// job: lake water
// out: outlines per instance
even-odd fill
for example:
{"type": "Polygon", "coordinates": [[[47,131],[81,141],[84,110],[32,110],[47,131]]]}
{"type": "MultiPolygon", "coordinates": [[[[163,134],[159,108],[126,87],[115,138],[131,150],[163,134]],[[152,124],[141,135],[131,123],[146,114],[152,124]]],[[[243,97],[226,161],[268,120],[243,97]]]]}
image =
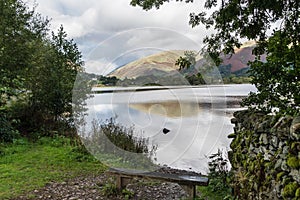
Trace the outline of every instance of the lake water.
{"type": "Polygon", "coordinates": [[[242,84],[240,85],[216,85],[192,87],[147,87],[125,88],[94,88],[95,93],[93,98],[87,100],[88,112],[87,120],[89,123],[93,119],[104,120],[117,116],[117,122],[128,127],[134,125],[137,134],[143,133],[143,137],[149,138],[149,144],[155,144],[158,148],[156,152],[156,162],[162,165],[165,164],[172,167],[199,171],[204,173],[207,172],[207,156],[217,152],[218,148],[228,150],[230,141],[226,136],[233,132],[233,126],[230,122],[232,114],[235,110],[241,109],[238,102],[251,91],[255,92],[256,88],[249,84],[242,84]],[[166,134],[163,132],[164,127],[170,131],[166,134]]]}

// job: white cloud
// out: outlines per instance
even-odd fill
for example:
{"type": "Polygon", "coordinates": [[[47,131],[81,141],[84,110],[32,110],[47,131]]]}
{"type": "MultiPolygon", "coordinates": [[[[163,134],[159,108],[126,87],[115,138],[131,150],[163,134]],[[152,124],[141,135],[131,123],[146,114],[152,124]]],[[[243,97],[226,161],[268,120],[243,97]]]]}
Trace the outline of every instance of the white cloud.
{"type": "Polygon", "coordinates": [[[36,0],[38,4],[37,11],[52,18],[52,23],[54,28],[61,24],[63,24],[69,32],[69,36],[78,37],[83,36],[91,31],[98,31],[96,32],[108,31],[114,33],[134,28],[143,27],[159,27],[168,28],[183,32],[189,31],[193,32],[192,28],[188,25],[188,17],[190,12],[196,8],[201,8],[200,6],[204,2],[189,4],[175,2],[167,3],[158,10],[154,9],[146,12],[139,7],[133,7],[129,5],[130,1],[128,0],[113,0],[115,1],[107,0],[56,0],[36,0]],[[78,29],[84,31],[77,31],[78,29]]]}
{"type": "Polygon", "coordinates": [[[101,59],[99,60],[90,60],[85,63],[86,72],[91,73],[102,75],[105,75],[117,68],[117,65],[108,61],[105,59],[101,59]]]}
{"type": "MultiPolygon", "coordinates": [[[[190,4],[175,2],[166,3],[158,10],[154,9],[146,12],[139,7],[133,7],[129,5],[130,0],[50,0],[35,0],[38,3],[37,12],[52,19],[51,24],[51,29],[55,31],[62,24],[69,37],[74,39],[82,52],[86,63],[91,61],[95,62],[99,60],[105,60],[110,62],[117,58],[124,53],[133,51],[137,49],[163,49],[167,50],[176,49],[194,49],[195,43],[200,44],[204,36],[210,33],[202,27],[193,29],[188,25],[189,13],[194,11],[199,12],[204,3],[200,1],[190,4]],[[142,29],[145,27],[158,27],[155,29],[142,29]],[[136,29],[134,34],[133,29],[136,29]]],[[[33,2],[34,0],[26,0],[33,2]]]]}

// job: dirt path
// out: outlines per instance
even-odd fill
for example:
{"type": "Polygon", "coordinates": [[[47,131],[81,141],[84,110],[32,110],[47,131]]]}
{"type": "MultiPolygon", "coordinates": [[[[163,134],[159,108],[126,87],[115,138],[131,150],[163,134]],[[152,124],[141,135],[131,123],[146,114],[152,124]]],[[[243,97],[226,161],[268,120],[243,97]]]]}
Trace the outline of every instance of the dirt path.
{"type": "MultiPolygon", "coordinates": [[[[126,199],[125,194],[119,193],[118,195],[108,196],[103,192],[103,188],[114,185],[113,177],[111,177],[105,173],[98,176],[79,177],[63,182],[59,183],[55,182],[48,183],[45,187],[33,191],[29,193],[25,196],[21,196],[13,200],[17,200],[37,199],[47,200],[95,200],[99,199],[108,200],[117,200],[126,199]]],[[[152,181],[140,180],[136,180],[131,184],[127,185],[126,190],[131,192],[131,199],[157,199],[162,200],[181,199],[187,197],[186,193],[178,184],[174,183],[168,183],[152,181]]],[[[164,169],[165,171],[169,171],[168,169],[164,169]]]]}

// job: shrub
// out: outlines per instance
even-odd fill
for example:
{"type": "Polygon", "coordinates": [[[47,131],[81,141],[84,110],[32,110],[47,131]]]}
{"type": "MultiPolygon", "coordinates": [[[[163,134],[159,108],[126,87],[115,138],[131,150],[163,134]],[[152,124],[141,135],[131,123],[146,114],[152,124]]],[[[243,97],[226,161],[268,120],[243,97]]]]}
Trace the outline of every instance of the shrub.
{"type": "Polygon", "coordinates": [[[206,187],[200,187],[200,188],[201,194],[202,192],[201,198],[208,199],[232,199],[231,193],[231,188],[229,184],[232,174],[229,170],[229,163],[228,159],[224,156],[224,152],[222,152],[219,148],[218,152],[209,156],[210,161],[209,162],[209,171],[208,175],[210,182],[209,180],[209,185],[206,187]]]}
{"type": "Polygon", "coordinates": [[[107,183],[103,186],[102,191],[105,196],[109,197],[113,196],[117,196],[118,195],[118,191],[116,185],[112,183],[108,182],[110,183],[107,183]]]}
{"type": "Polygon", "coordinates": [[[11,123],[6,117],[3,113],[0,113],[0,142],[13,142],[13,138],[14,139],[18,136],[19,132],[13,127],[11,123]]]}

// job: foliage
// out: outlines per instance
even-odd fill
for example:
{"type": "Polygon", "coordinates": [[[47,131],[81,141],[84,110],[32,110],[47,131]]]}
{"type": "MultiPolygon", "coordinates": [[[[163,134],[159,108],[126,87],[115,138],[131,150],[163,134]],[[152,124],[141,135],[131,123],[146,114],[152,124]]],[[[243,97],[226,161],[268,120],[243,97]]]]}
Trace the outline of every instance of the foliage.
{"type": "Polygon", "coordinates": [[[175,63],[175,65],[178,65],[179,66],[179,70],[181,70],[185,68],[188,69],[190,67],[194,67],[196,63],[196,59],[197,53],[196,53],[192,51],[185,51],[184,53],[184,57],[180,56],[175,63]]]}
{"type": "MultiPolygon", "coordinates": [[[[275,107],[281,112],[293,114],[299,112],[299,105],[300,101],[299,93],[300,83],[299,79],[300,71],[300,40],[300,22],[299,18],[300,14],[300,2],[297,0],[288,0],[278,1],[268,0],[264,1],[248,0],[206,0],[205,5],[205,9],[215,9],[211,15],[207,17],[206,12],[195,13],[191,13],[189,23],[193,27],[204,24],[207,29],[213,28],[215,33],[207,37],[202,41],[207,45],[203,51],[208,52],[211,58],[216,62],[217,66],[221,63],[220,53],[227,54],[233,54],[235,47],[240,48],[242,40],[253,40],[257,41],[257,45],[253,52],[257,57],[256,61],[249,63],[251,66],[252,83],[259,89],[257,94],[251,94],[249,98],[245,101],[246,105],[269,112],[275,107]],[[260,55],[267,53],[267,63],[260,62],[260,55]],[[281,24],[270,33],[270,31],[276,24],[281,24]]],[[[137,6],[141,6],[143,9],[148,10],[154,7],[158,8],[170,0],[132,0],[130,5],[137,6]]],[[[185,2],[193,2],[193,0],[186,0],[185,2]]]]}
{"type": "MultiPolygon", "coordinates": [[[[143,153],[152,155],[157,147],[153,146],[150,150],[148,146],[149,141],[141,136],[139,137],[137,136],[135,132],[134,127],[130,127],[128,128],[116,122],[116,118],[111,118],[102,123],[98,124],[98,123],[94,121],[93,124],[93,132],[97,134],[98,133],[104,134],[110,142],[112,142],[115,146],[120,148],[123,150],[136,153],[143,153]],[[99,125],[99,129],[95,128],[99,125]]],[[[104,144],[105,149],[108,144],[104,144]]]]}
{"type": "Polygon", "coordinates": [[[124,196],[125,200],[126,200],[130,199],[134,197],[134,192],[125,188],[125,189],[122,190],[122,195],[124,196]]]}
{"type": "Polygon", "coordinates": [[[39,37],[43,37],[47,29],[48,20],[42,20],[39,15],[27,9],[26,5],[19,0],[0,1],[0,10],[1,8],[0,16],[1,20],[0,25],[0,71],[0,90],[1,100],[0,104],[1,108],[5,104],[5,100],[9,100],[13,96],[23,91],[23,82],[25,74],[23,69],[28,69],[32,53],[35,48],[35,42],[39,37]]]}
{"type": "Polygon", "coordinates": [[[266,46],[268,54],[267,61],[266,63],[256,60],[251,64],[250,73],[253,77],[252,81],[256,86],[259,91],[259,94],[251,93],[244,103],[245,105],[260,109],[267,112],[271,112],[274,107],[288,114],[296,113],[299,111],[300,99],[300,83],[299,79],[300,75],[300,58],[296,54],[300,54],[300,47],[295,47],[289,37],[288,39],[285,33],[277,32],[271,37],[270,37],[266,46]]]}
{"type": "Polygon", "coordinates": [[[84,127],[82,128],[84,132],[80,132],[82,142],[90,153],[91,153],[98,159],[102,162],[109,166],[120,168],[131,168],[143,170],[149,170],[156,167],[152,160],[155,155],[158,146],[149,144],[148,138],[144,138],[143,135],[135,131],[134,127],[127,127],[123,125],[116,122],[116,118],[114,117],[101,122],[94,120],[91,125],[90,131],[86,131],[84,127]]]}
{"type": "Polygon", "coordinates": [[[14,138],[16,138],[19,134],[19,132],[15,129],[14,128],[11,123],[4,114],[0,112],[0,143],[7,142],[12,142],[14,138]]]}
{"type": "Polygon", "coordinates": [[[108,197],[117,196],[118,194],[118,190],[115,183],[109,182],[105,184],[102,189],[103,194],[108,197]]]}
{"type": "Polygon", "coordinates": [[[188,81],[184,78],[184,76],[178,73],[170,74],[164,73],[166,74],[156,75],[152,75],[154,74],[144,76],[140,76],[132,79],[126,78],[122,80],[118,80],[117,85],[120,86],[138,86],[157,85],[161,85],[165,86],[174,85],[188,85],[188,81]]]}
{"type": "Polygon", "coordinates": [[[116,185],[114,180],[110,179],[102,188],[102,193],[107,197],[115,197],[121,194],[122,194],[125,200],[131,199],[134,195],[134,192],[127,189],[125,188],[121,190],[123,191],[118,190],[117,186],[116,185]]]}
{"type": "Polygon", "coordinates": [[[206,84],[206,83],[201,74],[202,73],[197,73],[196,75],[194,74],[189,76],[188,74],[186,77],[186,78],[189,83],[189,84],[194,85],[199,85],[206,84]]]}
{"type": "Polygon", "coordinates": [[[30,142],[25,138],[14,140],[13,144],[2,144],[0,147],[0,169],[0,182],[6,184],[0,184],[0,199],[6,199],[15,198],[21,195],[30,195],[30,191],[41,188],[51,181],[63,181],[77,176],[92,175],[96,175],[106,170],[105,166],[95,160],[91,155],[83,162],[77,159],[82,154],[73,150],[77,147],[72,145],[72,141],[64,137],[58,136],[54,138],[47,138],[45,137],[41,138],[35,143],[30,142]]]}
{"type": "Polygon", "coordinates": [[[26,8],[25,4],[18,0],[0,1],[0,19],[1,17],[0,26],[0,113],[1,135],[1,140],[7,142],[12,142],[12,140],[16,135],[17,131],[11,122],[16,120],[9,112],[9,103],[14,99],[15,99],[26,91],[24,87],[24,80],[26,69],[28,69],[32,51],[34,50],[35,46],[34,41],[41,35],[45,33],[48,21],[46,20],[42,21],[40,16],[31,11],[26,8]]]}
{"type": "Polygon", "coordinates": [[[76,79],[77,73],[83,71],[81,58],[81,54],[73,40],[68,40],[67,35],[61,26],[56,36],[53,32],[52,34],[52,38],[40,47],[40,51],[37,53],[35,61],[39,64],[29,72],[33,75],[27,79],[27,84],[28,88],[31,92],[30,101],[30,107],[35,112],[42,113],[42,119],[50,121],[67,120],[72,121],[72,90],[76,79]]]}
{"type": "Polygon", "coordinates": [[[119,80],[114,76],[111,77],[101,76],[98,78],[99,84],[101,84],[107,86],[115,86],[119,80]]]}
{"type": "Polygon", "coordinates": [[[201,198],[204,199],[231,199],[231,188],[229,184],[229,181],[232,175],[230,171],[229,170],[229,160],[224,156],[224,152],[223,152],[219,149],[218,148],[218,152],[209,156],[210,161],[209,162],[209,171],[208,175],[210,182],[209,180],[209,185],[204,187],[199,187],[199,189],[201,193],[201,198]]]}
{"type": "MultiPolygon", "coordinates": [[[[74,120],[74,116],[72,112],[72,90],[78,72],[83,72],[81,54],[73,40],[69,40],[64,30],[61,26],[57,34],[49,34],[49,20],[36,13],[34,7],[31,11],[22,0],[8,0],[0,2],[0,73],[0,122],[6,135],[4,141],[12,141],[18,131],[23,135],[30,136],[31,132],[41,132],[37,130],[44,130],[43,133],[48,134],[48,130],[56,130],[64,128],[69,128],[74,120]],[[9,122],[19,122],[17,123],[7,123],[9,122]]],[[[81,92],[77,102],[80,106],[87,97],[86,93],[81,92]]],[[[90,88],[86,84],[81,88],[90,88]]]]}

